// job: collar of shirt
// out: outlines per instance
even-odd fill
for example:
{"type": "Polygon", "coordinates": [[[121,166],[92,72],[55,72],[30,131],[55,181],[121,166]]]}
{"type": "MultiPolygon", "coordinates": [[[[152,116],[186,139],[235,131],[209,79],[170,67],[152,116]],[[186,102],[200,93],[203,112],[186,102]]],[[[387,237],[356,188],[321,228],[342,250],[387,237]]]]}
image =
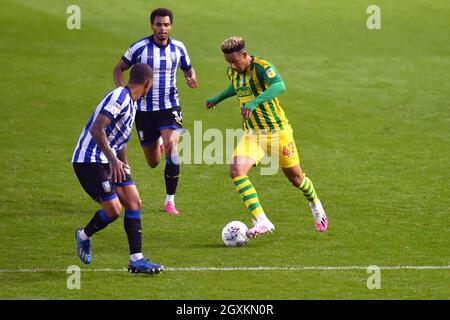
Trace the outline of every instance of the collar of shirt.
{"type": "Polygon", "coordinates": [[[133,104],[134,102],[131,92],[130,88],[128,86],[128,85],[124,87],[128,92],[129,95],[132,101],[133,104]]]}
{"type": "Polygon", "coordinates": [[[171,38],[169,36],[167,44],[164,46],[157,43],[156,42],[154,39],[154,35],[151,35],[149,38],[151,43],[158,47],[162,49],[166,48],[171,42],[171,38]]]}

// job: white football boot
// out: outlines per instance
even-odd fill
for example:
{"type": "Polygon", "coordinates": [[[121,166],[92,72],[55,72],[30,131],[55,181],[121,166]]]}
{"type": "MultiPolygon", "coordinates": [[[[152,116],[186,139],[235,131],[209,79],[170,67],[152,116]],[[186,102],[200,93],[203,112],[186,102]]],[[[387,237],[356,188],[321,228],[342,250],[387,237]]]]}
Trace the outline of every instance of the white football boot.
{"type": "Polygon", "coordinates": [[[315,204],[309,203],[311,210],[315,223],[316,229],[320,232],[324,232],[327,230],[328,224],[328,220],[325,212],[319,199],[317,199],[315,204]]]}

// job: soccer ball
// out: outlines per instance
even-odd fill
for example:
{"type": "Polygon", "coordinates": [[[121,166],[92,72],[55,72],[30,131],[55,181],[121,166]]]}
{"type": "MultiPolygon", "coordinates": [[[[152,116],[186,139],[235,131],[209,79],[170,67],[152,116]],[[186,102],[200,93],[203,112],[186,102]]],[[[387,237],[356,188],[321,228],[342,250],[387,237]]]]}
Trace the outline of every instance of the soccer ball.
{"type": "Polygon", "coordinates": [[[239,221],[232,221],[225,225],[222,230],[222,239],[225,245],[229,247],[239,247],[244,246],[248,243],[248,238],[246,234],[248,227],[243,223],[239,221]]]}

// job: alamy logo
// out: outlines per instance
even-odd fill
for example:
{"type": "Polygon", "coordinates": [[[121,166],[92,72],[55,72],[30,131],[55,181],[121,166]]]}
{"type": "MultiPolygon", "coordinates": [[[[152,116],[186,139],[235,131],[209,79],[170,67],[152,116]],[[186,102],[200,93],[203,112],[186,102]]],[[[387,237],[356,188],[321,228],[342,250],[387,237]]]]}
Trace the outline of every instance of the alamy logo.
{"type": "Polygon", "coordinates": [[[66,21],[66,25],[67,29],[71,30],[76,29],[81,29],[81,10],[79,6],[75,5],[69,5],[66,10],[66,13],[69,14],[66,21]]]}
{"type": "Polygon", "coordinates": [[[367,273],[372,275],[368,277],[367,282],[367,288],[371,290],[374,289],[381,289],[381,272],[380,267],[375,265],[372,265],[367,268],[367,273]]]}
{"type": "Polygon", "coordinates": [[[67,274],[71,274],[70,275],[67,279],[66,283],[67,289],[71,290],[76,289],[81,289],[81,268],[75,265],[69,265],[66,270],[67,274]]]}
{"type": "Polygon", "coordinates": [[[368,29],[371,30],[377,30],[381,29],[381,10],[379,6],[377,5],[371,5],[367,8],[366,13],[371,15],[367,18],[366,24],[368,29]]]}

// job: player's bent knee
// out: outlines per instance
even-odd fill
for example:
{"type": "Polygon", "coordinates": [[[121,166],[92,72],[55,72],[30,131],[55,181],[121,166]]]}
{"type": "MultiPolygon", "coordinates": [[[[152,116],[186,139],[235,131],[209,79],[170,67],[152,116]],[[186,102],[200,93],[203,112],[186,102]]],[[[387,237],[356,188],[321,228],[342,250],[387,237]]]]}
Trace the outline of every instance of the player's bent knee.
{"type": "Polygon", "coordinates": [[[142,201],[139,197],[135,199],[128,199],[123,202],[123,206],[124,206],[126,210],[131,210],[135,211],[137,210],[141,210],[142,206],[142,201]]]}
{"type": "Polygon", "coordinates": [[[161,156],[159,150],[159,144],[157,147],[158,149],[155,149],[153,145],[152,146],[145,148],[144,149],[144,153],[146,160],[147,163],[149,167],[154,168],[158,166],[160,162],[161,158],[161,156]]]}
{"type": "Polygon", "coordinates": [[[177,146],[176,142],[172,141],[171,141],[166,144],[164,144],[164,147],[166,151],[166,154],[171,155],[176,155],[177,151],[177,146]]]}
{"type": "Polygon", "coordinates": [[[142,200],[139,198],[137,199],[131,203],[130,208],[126,208],[128,209],[133,210],[141,210],[142,204],[142,200]]]}
{"type": "Polygon", "coordinates": [[[154,168],[158,166],[160,162],[160,160],[156,159],[150,159],[152,160],[148,160],[147,163],[149,167],[154,168]]]}
{"type": "Polygon", "coordinates": [[[111,219],[115,219],[120,216],[120,215],[122,211],[122,206],[120,201],[116,198],[115,200],[109,201],[101,202],[101,206],[102,208],[111,219]]]}
{"type": "Polygon", "coordinates": [[[106,212],[111,219],[113,220],[117,218],[121,215],[122,210],[121,205],[120,207],[116,207],[112,208],[106,212]]]}
{"type": "Polygon", "coordinates": [[[149,167],[154,168],[156,168],[159,164],[159,162],[150,162],[152,163],[148,163],[149,167]]]}

